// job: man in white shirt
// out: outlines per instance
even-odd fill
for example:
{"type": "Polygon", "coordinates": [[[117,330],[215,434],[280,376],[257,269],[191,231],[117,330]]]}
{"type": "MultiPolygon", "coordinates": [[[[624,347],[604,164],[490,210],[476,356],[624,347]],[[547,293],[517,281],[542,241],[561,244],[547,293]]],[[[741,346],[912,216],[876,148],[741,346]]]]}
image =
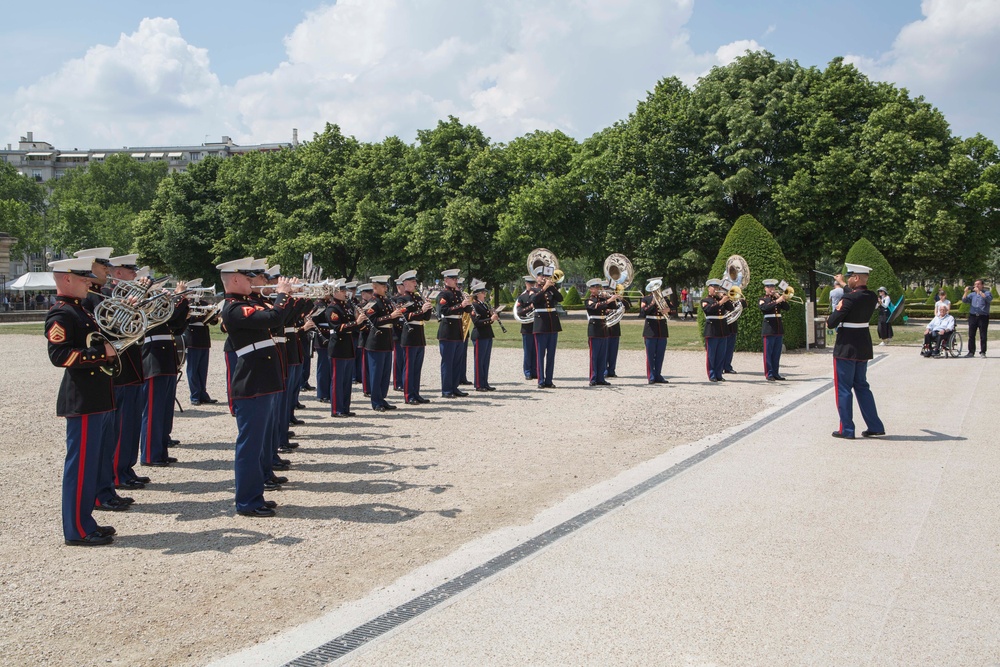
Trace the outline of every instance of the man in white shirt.
{"type": "Polygon", "coordinates": [[[928,324],[925,330],[924,346],[921,355],[927,357],[939,357],[941,353],[941,344],[955,329],[955,322],[954,317],[950,315],[949,308],[946,304],[939,303],[936,311],[936,315],[928,324]]]}

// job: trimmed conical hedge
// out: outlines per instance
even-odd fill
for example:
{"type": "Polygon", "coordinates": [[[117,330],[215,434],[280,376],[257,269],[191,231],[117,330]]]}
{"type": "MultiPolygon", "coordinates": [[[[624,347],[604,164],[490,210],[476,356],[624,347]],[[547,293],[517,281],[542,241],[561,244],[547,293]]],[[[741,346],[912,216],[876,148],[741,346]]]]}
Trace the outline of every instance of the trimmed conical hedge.
{"type": "Polygon", "coordinates": [[[566,292],[562,304],[565,306],[577,306],[582,305],[583,302],[579,293],[575,286],[571,286],[566,292]]]}
{"type": "MultiPolygon", "coordinates": [[[[860,238],[849,250],[845,259],[845,263],[858,264],[871,267],[868,283],[869,290],[876,291],[881,287],[885,287],[893,303],[903,294],[903,289],[891,266],[879,250],[865,238],[860,238]]],[[[878,320],[878,309],[872,315],[871,323],[875,324],[878,320]]]]}
{"type": "MultiPolygon", "coordinates": [[[[804,298],[804,293],[789,262],[785,258],[779,246],[773,237],[753,216],[743,215],[735,222],[723,243],[710,271],[710,277],[722,278],[727,260],[733,254],[739,254],[747,261],[751,275],[749,284],[743,291],[748,304],[738,322],[739,326],[736,345],[736,351],[763,351],[761,328],[763,317],[756,303],[764,291],[761,281],[766,278],[784,280],[795,289],[796,295],[804,298]]],[[[784,343],[787,349],[803,347],[806,339],[804,305],[792,303],[790,310],[784,313],[784,343]]],[[[698,318],[700,331],[704,332],[704,314],[699,310],[698,318]]]]}

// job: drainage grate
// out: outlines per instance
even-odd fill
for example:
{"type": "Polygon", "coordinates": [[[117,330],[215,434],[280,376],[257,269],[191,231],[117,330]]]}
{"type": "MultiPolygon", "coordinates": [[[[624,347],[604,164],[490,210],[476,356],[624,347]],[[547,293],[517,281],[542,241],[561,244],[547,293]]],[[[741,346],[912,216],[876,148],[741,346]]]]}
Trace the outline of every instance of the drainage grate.
{"type": "Polygon", "coordinates": [[[617,508],[631,501],[753,433],[780,416],[785,415],[830,389],[834,383],[828,382],[774,413],[753,423],[713,445],[636,485],[606,501],[550,529],[479,566],[310,651],[287,663],[285,667],[322,667],[346,655],[362,645],[398,627],[419,615],[535,553],[617,508]]]}

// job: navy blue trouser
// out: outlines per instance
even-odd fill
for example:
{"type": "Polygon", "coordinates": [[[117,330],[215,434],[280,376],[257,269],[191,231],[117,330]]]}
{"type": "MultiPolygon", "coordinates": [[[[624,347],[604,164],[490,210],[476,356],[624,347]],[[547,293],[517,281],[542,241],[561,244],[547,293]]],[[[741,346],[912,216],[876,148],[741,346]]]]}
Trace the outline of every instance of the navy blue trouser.
{"type": "Polygon", "coordinates": [[[114,413],[107,413],[111,415],[106,421],[105,428],[107,432],[102,431],[100,457],[98,462],[96,495],[96,505],[106,505],[110,500],[118,497],[114,485],[115,421],[114,413]]]}
{"type": "Polygon", "coordinates": [[[404,367],[403,376],[404,400],[409,401],[412,399],[420,398],[420,385],[425,353],[425,347],[421,346],[416,346],[412,347],[404,347],[404,367]]]}
{"type": "Polygon", "coordinates": [[[706,353],[706,368],[709,379],[721,379],[724,367],[726,348],[726,337],[710,337],[705,339],[706,353]]]}
{"type": "Polygon", "coordinates": [[[189,389],[191,403],[208,400],[210,397],[206,390],[210,348],[188,348],[186,352],[186,373],[189,389]]]}
{"type": "Polygon", "coordinates": [[[604,381],[608,370],[608,342],[613,339],[598,337],[588,337],[589,355],[589,383],[593,384],[604,381]]]}
{"type": "Polygon", "coordinates": [[[878,416],[873,394],[867,381],[867,361],[859,361],[834,358],[834,374],[835,392],[840,422],[838,432],[850,437],[855,436],[855,425],[853,419],[853,397],[856,397],[863,418],[869,431],[884,432],[884,424],[878,416]]]}
{"type": "Polygon", "coordinates": [[[392,366],[392,351],[372,351],[368,350],[366,354],[368,362],[368,370],[370,375],[369,384],[371,403],[372,407],[376,408],[387,405],[386,398],[390,385],[392,366]]]}
{"type": "Polygon", "coordinates": [[[355,353],[354,382],[365,383],[364,392],[367,393],[367,388],[366,381],[364,378],[365,352],[364,348],[359,346],[355,348],[355,353]]]}
{"type": "Polygon", "coordinates": [[[353,367],[355,363],[353,359],[332,359],[331,364],[331,380],[329,388],[331,399],[331,414],[346,414],[350,412],[351,396],[353,389],[353,367]]]}
{"type": "Polygon", "coordinates": [[[660,381],[664,379],[662,375],[662,368],[664,361],[667,344],[667,337],[646,337],[644,341],[646,353],[646,373],[648,382],[660,381]]]}
{"type": "Polygon", "coordinates": [[[460,341],[454,341],[442,340],[438,342],[441,359],[441,375],[442,395],[448,395],[452,394],[457,390],[459,379],[457,361],[459,357],[460,348],[464,347],[464,342],[460,341]]]}
{"type": "Polygon", "coordinates": [[[393,388],[397,390],[403,390],[404,386],[404,371],[405,359],[402,344],[398,341],[394,341],[393,350],[393,369],[392,380],[393,388]]]}
{"type": "Polygon", "coordinates": [[[537,370],[536,349],[533,334],[522,334],[523,362],[523,372],[526,379],[532,379],[537,378],[538,374],[537,370]]]}
{"type": "MultiPolygon", "coordinates": [[[[321,349],[317,355],[316,370],[316,393],[317,399],[331,399],[331,381],[332,365],[330,357],[327,354],[325,349],[321,349]]],[[[348,362],[354,360],[344,360],[348,362]]],[[[304,380],[308,380],[307,376],[304,380]]]]}
{"type": "Polygon", "coordinates": [[[270,477],[271,439],[275,422],[281,421],[278,410],[281,392],[251,398],[237,399],[233,401],[238,431],[234,460],[236,507],[237,511],[252,511],[264,506],[264,481],[270,477]]]}
{"type": "Polygon", "coordinates": [[[607,337],[607,370],[606,375],[616,375],[616,368],[620,341],[620,337],[607,337]]]}
{"type": "Polygon", "coordinates": [[[764,373],[765,377],[776,377],[780,374],[779,369],[783,338],[783,335],[771,335],[767,336],[763,336],[763,353],[764,373]]]}
{"type": "Polygon", "coordinates": [[[167,444],[169,437],[168,425],[172,422],[174,397],[177,381],[177,375],[161,375],[145,379],[142,397],[143,403],[140,436],[140,443],[143,463],[165,462],[167,458],[167,444]]]}
{"type": "Polygon", "coordinates": [[[92,516],[96,498],[98,472],[103,448],[112,446],[114,410],[102,413],[66,418],[66,443],[67,447],[62,484],[62,518],[64,538],[68,540],[82,539],[97,530],[98,525],[92,516]]]}
{"type": "Polygon", "coordinates": [[[487,338],[474,341],[474,385],[477,389],[489,387],[489,371],[493,342],[493,338],[487,338]]]}
{"type": "MultiPolygon", "coordinates": [[[[296,406],[301,389],[302,374],[303,370],[301,364],[288,365],[287,400],[286,424],[290,423],[292,417],[296,406]]],[[[285,430],[286,435],[284,439],[287,443],[287,427],[285,430]]]]}
{"type": "MultiPolygon", "coordinates": [[[[302,361],[302,367],[300,383],[300,390],[304,389],[308,383],[312,368],[312,343],[307,339],[303,341],[304,357],[302,361]]],[[[320,349],[318,356],[319,359],[329,359],[325,349],[320,349]]],[[[317,361],[317,368],[321,362],[317,361]]],[[[317,375],[317,383],[319,379],[317,375]]]]}
{"type": "Polygon", "coordinates": [[[724,371],[731,372],[733,371],[732,363],[735,351],[737,334],[736,333],[732,333],[725,338],[725,356],[723,366],[724,371]]]}
{"type": "Polygon", "coordinates": [[[133,469],[138,461],[141,423],[143,384],[115,387],[115,418],[113,472],[115,485],[127,483],[136,480],[138,476],[133,469]]]}
{"type": "Polygon", "coordinates": [[[558,340],[558,332],[551,333],[538,333],[534,334],[536,350],[536,361],[538,369],[538,385],[548,384],[552,384],[552,380],[554,368],[554,360],[556,348],[558,340]]]}

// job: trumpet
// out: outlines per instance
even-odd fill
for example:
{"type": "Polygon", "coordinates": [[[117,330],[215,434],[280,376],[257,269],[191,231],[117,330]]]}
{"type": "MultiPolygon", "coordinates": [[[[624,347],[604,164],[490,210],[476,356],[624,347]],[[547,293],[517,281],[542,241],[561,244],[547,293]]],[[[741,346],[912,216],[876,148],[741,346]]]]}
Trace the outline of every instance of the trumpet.
{"type": "Polygon", "coordinates": [[[795,295],[795,291],[793,287],[789,285],[785,289],[782,294],[785,298],[785,300],[791,303],[803,304],[804,302],[802,298],[795,295]]]}

